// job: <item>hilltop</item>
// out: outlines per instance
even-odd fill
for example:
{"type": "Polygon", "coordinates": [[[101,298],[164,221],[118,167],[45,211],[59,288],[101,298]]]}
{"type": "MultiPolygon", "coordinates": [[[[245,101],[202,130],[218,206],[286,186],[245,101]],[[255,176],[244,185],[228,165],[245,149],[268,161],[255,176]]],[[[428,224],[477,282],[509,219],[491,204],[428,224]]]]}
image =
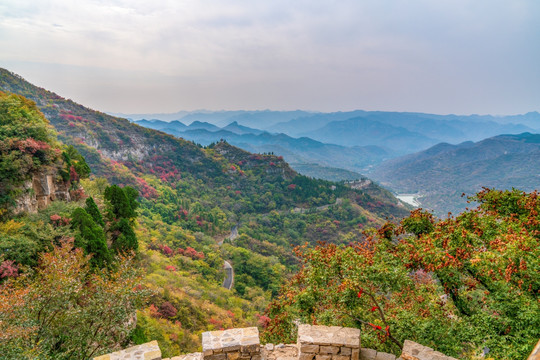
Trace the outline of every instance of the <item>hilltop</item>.
{"type": "Polygon", "coordinates": [[[449,211],[456,213],[461,212],[468,206],[466,197],[461,197],[461,194],[471,195],[485,187],[505,189],[517,188],[526,191],[537,189],[540,166],[538,159],[540,155],[540,134],[523,133],[518,135],[500,135],[477,142],[466,142],[456,145],[442,143],[420,152],[388,161],[377,168],[371,176],[389,188],[399,193],[419,194],[419,200],[423,206],[434,210],[439,215],[444,215],[449,211]]]}

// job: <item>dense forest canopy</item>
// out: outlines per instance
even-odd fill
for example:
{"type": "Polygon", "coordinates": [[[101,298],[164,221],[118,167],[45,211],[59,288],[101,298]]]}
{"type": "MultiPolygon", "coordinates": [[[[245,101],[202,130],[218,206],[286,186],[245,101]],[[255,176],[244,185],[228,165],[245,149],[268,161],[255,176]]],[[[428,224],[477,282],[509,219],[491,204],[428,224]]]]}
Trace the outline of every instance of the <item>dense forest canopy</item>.
{"type": "Polygon", "coordinates": [[[461,358],[473,358],[484,353],[495,359],[523,359],[529,354],[540,336],[540,217],[540,199],[538,193],[525,193],[517,190],[505,191],[486,189],[472,198],[481,204],[478,208],[444,220],[437,220],[429,213],[419,210],[414,211],[397,226],[391,223],[384,225],[365,240],[346,245],[322,244],[314,248],[301,247],[297,250],[303,261],[303,267],[288,283],[269,309],[266,336],[268,340],[292,340],[294,320],[299,319],[304,322],[358,327],[362,329],[362,346],[387,350],[399,355],[404,339],[411,339],[449,355],[461,358]]]}

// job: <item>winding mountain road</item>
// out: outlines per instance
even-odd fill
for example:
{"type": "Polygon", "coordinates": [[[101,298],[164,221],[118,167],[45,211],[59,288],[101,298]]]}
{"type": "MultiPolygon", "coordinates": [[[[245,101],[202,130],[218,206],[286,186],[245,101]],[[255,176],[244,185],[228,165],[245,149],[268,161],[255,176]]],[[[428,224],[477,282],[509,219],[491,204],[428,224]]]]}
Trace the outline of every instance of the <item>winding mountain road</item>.
{"type": "MultiPolygon", "coordinates": [[[[229,262],[225,260],[224,262],[223,269],[224,269],[226,274],[226,278],[225,278],[222,286],[227,289],[231,290],[234,284],[234,270],[232,266],[229,262]]],[[[228,239],[232,241],[238,237],[238,227],[236,224],[231,230],[231,232],[229,236],[228,235],[228,239]]],[[[223,239],[217,243],[221,246],[223,243],[223,239]]]]}
{"type": "Polygon", "coordinates": [[[224,269],[226,273],[226,277],[224,280],[223,285],[226,289],[231,290],[233,286],[234,282],[234,270],[232,266],[228,261],[224,261],[224,264],[223,269],[224,269]]]}

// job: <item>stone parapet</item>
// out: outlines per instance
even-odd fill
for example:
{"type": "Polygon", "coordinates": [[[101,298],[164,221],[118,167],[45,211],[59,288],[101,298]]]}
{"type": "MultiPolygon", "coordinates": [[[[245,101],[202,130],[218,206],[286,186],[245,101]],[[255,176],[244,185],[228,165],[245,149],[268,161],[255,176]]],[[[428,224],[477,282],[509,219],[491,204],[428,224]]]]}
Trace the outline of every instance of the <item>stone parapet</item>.
{"type": "Polygon", "coordinates": [[[123,350],[100,356],[94,358],[94,360],[161,360],[161,351],[156,340],[147,343],[131,347],[123,350]]]}
{"type": "Polygon", "coordinates": [[[177,356],[170,358],[166,358],[162,360],[203,360],[203,354],[200,352],[196,352],[198,353],[191,353],[183,355],[177,356]]]}
{"type": "Polygon", "coordinates": [[[218,331],[204,332],[202,335],[203,360],[261,360],[259,333],[256,327],[241,328],[218,331]]]}
{"type": "Polygon", "coordinates": [[[414,342],[409,340],[405,340],[401,356],[402,360],[458,360],[454,358],[443,354],[430,348],[414,342]]]}
{"type": "Polygon", "coordinates": [[[359,360],[360,348],[360,330],[358,329],[333,326],[309,325],[299,325],[298,332],[298,336],[299,360],[359,360]]]}
{"type": "Polygon", "coordinates": [[[360,360],[395,360],[396,356],[392,354],[389,353],[379,352],[373,349],[365,348],[361,348],[360,351],[360,360]]]}

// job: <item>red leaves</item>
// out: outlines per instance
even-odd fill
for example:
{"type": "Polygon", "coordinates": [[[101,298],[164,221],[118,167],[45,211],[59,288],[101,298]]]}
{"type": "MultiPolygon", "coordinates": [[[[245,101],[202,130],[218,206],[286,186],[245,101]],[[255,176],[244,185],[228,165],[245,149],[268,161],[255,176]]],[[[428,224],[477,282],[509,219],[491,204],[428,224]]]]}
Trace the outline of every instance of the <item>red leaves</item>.
{"type": "Polygon", "coordinates": [[[0,278],[11,277],[17,277],[18,275],[18,265],[15,264],[15,261],[11,260],[4,260],[0,265],[0,278]]]}
{"type": "Polygon", "coordinates": [[[378,325],[375,325],[371,323],[368,323],[373,329],[378,330],[382,330],[382,327],[378,325]]]}
{"type": "Polygon", "coordinates": [[[377,306],[373,306],[370,310],[372,312],[376,311],[378,308],[377,306]]]}
{"type": "Polygon", "coordinates": [[[357,295],[357,296],[359,299],[362,295],[364,290],[362,289],[360,289],[357,295]]]}

